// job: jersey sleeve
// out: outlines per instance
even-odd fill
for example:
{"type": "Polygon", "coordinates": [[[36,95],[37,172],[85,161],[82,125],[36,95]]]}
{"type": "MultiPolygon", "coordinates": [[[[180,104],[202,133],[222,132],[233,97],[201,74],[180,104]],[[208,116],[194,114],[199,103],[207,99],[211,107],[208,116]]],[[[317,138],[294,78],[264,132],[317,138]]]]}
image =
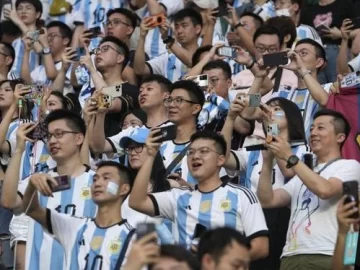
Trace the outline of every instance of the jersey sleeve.
{"type": "Polygon", "coordinates": [[[348,65],[353,72],[356,72],[360,70],[360,54],[354,58],[350,61],[349,60],[348,65]]]}
{"type": "Polygon", "coordinates": [[[164,53],[148,61],[147,62],[151,70],[151,73],[154,74],[162,75],[162,76],[166,77],[166,72],[167,68],[168,58],[169,57],[168,53],[164,53]]]}
{"type": "Polygon", "coordinates": [[[76,236],[80,227],[85,224],[87,218],[79,218],[56,212],[55,210],[46,209],[47,228],[45,228],[48,232],[54,236],[61,244],[65,250],[69,250],[73,247],[74,239],[76,236]]]}
{"type": "Polygon", "coordinates": [[[124,155],[124,150],[120,145],[120,140],[124,137],[129,136],[131,132],[135,130],[136,129],[132,127],[128,127],[128,128],[124,130],[113,136],[106,138],[106,139],[110,144],[112,146],[113,152],[118,154],[120,155],[124,155]]]}
{"type": "Polygon", "coordinates": [[[248,157],[249,157],[247,152],[246,149],[241,149],[239,150],[231,150],[231,155],[233,155],[236,160],[238,166],[237,170],[230,170],[226,169],[227,174],[231,177],[235,176],[242,172],[245,172],[247,169],[248,157]]]}
{"type": "Polygon", "coordinates": [[[264,236],[268,236],[268,230],[262,208],[255,193],[250,190],[246,188],[242,188],[239,192],[241,192],[240,197],[238,209],[240,209],[241,220],[243,225],[245,235],[251,240],[257,237],[264,236]]]}
{"type": "Polygon", "coordinates": [[[148,196],[149,196],[153,204],[155,212],[155,216],[160,217],[166,218],[172,221],[176,220],[175,219],[175,215],[176,209],[177,199],[180,195],[181,189],[173,188],[172,190],[163,192],[149,194],[148,196]]]}

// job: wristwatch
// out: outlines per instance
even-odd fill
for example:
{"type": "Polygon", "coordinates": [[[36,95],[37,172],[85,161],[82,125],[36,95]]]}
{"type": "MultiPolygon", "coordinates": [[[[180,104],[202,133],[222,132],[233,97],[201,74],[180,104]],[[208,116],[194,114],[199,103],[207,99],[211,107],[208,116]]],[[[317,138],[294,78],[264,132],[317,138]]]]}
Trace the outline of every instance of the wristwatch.
{"type": "Polygon", "coordinates": [[[44,48],[43,47],[42,53],[43,55],[50,54],[51,53],[51,49],[48,47],[44,48]]]}
{"type": "Polygon", "coordinates": [[[294,155],[291,155],[288,159],[287,161],[286,168],[290,169],[291,168],[295,166],[299,161],[299,160],[298,156],[294,155]]]}

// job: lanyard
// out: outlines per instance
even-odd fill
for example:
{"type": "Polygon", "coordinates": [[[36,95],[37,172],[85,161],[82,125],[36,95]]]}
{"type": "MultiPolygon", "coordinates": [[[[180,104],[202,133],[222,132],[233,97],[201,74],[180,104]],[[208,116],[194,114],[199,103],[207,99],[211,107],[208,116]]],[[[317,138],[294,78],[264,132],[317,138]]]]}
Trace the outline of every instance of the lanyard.
{"type": "Polygon", "coordinates": [[[340,158],[342,157],[331,160],[325,164],[323,168],[319,171],[316,173],[320,175],[321,173],[322,172],[329,166],[333,163],[343,158],[340,158]]]}

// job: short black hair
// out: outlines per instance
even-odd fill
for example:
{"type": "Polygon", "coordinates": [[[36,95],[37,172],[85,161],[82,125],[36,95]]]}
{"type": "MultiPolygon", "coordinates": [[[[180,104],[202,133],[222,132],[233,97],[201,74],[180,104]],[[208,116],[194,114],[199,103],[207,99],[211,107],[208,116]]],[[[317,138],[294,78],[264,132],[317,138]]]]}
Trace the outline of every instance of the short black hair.
{"type": "Polygon", "coordinates": [[[60,33],[63,38],[68,38],[69,40],[68,44],[65,46],[69,46],[71,42],[72,38],[72,31],[69,26],[68,27],[65,23],[58,21],[52,21],[45,27],[48,29],[54,27],[58,27],[60,33]]]}
{"type": "Polygon", "coordinates": [[[291,48],[293,44],[297,37],[296,25],[295,24],[291,18],[287,16],[277,16],[275,17],[270,18],[266,21],[266,25],[272,26],[278,29],[280,33],[282,33],[284,40],[287,35],[290,35],[290,39],[287,43],[286,46],[287,48],[291,48]]]}
{"type": "Polygon", "coordinates": [[[125,68],[129,60],[129,49],[127,45],[124,42],[117,38],[112,36],[106,36],[106,37],[102,39],[99,45],[99,46],[104,43],[107,42],[111,42],[115,44],[118,48],[117,48],[124,56],[124,60],[122,64],[122,70],[125,68]]]}
{"type": "Polygon", "coordinates": [[[217,60],[214,60],[209,62],[203,67],[202,72],[207,71],[214,69],[221,69],[223,72],[226,78],[227,79],[231,79],[232,75],[230,64],[220,59],[217,60]]]}
{"type": "Polygon", "coordinates": [[[117,162],[109,160],[105,161],[101,161],[96,164],[97,168],[98,169],[102,167],[107,167],[105,166],[114,167],[117,169],[121,180],[123,180],[132,187],[132,186],[134,182],[134,177],[130,169],[124,165],[118,162],[117,162]]]}
{"type": "Polygon", "coordinates": [[[198,250],[197,254],[200,262],[205,254],[209,254],[213,258],[216,263],[218,263],[220,259],[223,255],[227,247],[231,247],[233,241],[242,246],[250,250],[251,246],[250,242],[245,235],[234,229],[227,227],[219,228],[207,231],[201,236],[200,241],[198,246],[198,250]]]}
{"type": "Polygon", "coordinates": [[[166,92],[170,92],[171,86],[172,86],[172,82],[165,77],[162,76],[157,74],[150,74],[152,75],[145,76],[140,83],[140,86],[145,83],[156,82],[160,85],[162,91],[166,92]]]}
{"type": "MultiPolygon", "coordinates": [[[[160,248],[160,256],[162,257],[166,257],[174,259],[179,262],[185,262],[191,270],[200,270],[200,264],[196,257],[194,256],[188,251],[183,247],[178,245],[161,245],[160,248]]],[[[150,265],[149,270],[154,269],[150,265]]]]}
{"type": "Polygon", "coordinates": [[[34,6],[34,7],[36,11],[36,12],[40,12],[42,15],[43,9],[43,7],[41,1],[37,0],[17,0],[15,4],[16,10],[21,3],[28,3],[34,6]]]}
{"type": "Polygon", "coordinates": [[[4,46],[4,53],[13,59],[12,60],[12,61],[10,65],[9,66],[8,70],[12,70],[11,69],[15,60],[16,54],[15,55],[15,50],[11,44],[4,42],[0,42],[0,44],[3,44],[4,46]]]}
{"type": "Polygon", "coordinates": [[[192,143],[197,140],[199,139],[203,139],[210,140],[214,141],[216,149],[217,149],[218,153],[224,155],[226,154],[227,144],[223,136],[213,131],[208,130],[204,130],[202,131],[198,131],[191,136],[190,141],[192,143]]]}
{"type": "Polygon", "coordinates": [[[203,91],[194,81],[190,80],[181,80],[172,84],[171,88],[170,93],[174,91],[176,89],[183,89],[188,92],[188,93],[190,97],[191,101],[195,102],[203,107],[203,106],[205,102],[205,96],[203,91]]]}
{"type": "Polygon", "coordinates": [[[85,137],[86,130],[86,126],[84,121],[82,117],[79,115],[71,111],[63,109],[58,109],[60,110],[55,110],[51,112],[47,115],[45,119],[45,123],[48,130],[48,125],[52,122],[58,120],[65,120],[67,125],[72,131],[80,133],[84,135],[85,137]]]}
{"type": "Polygon", "coordinates": [[[115,9],[110,9],[107,13],[107,18],[109,19],[110,16],[116,13],[118,13],[126,17],[131,27],[132,25],[133,29],[135,29],[137,25],[138,19],[137,15],[133,12],[127,9],[123,8],[113,8],[115,9]]]}
{"type": "Polygon", "coordinates": [[[326,54],[324,47],[320,44],[312,39],[308,38],[304,38],[306,39],[302,39],[296,43],[296,46],[303,44],[309,44],[313,46],[314,46],[315,50],[316,57],[324,59],[325,63],[327,61],[326,54]]]}
{"type": "Polygon", "coordinates": [[[208,52],[210,51],[213,46],[211,45],[207,45],[197,48],[192,57],[192,65],[193,67],[200,62],[200,58],[203,53],[208,52]]]}
{"type": "Polygon", "coordinates": [[[257,29],[253,37],[253,42],[255,43],[256,40],[262,35],[274,35],[278,36],[280,48],[282,46],[284,41],[284,37],[282,33],[276,28],[272,26],[268,25],[265,24],[257,29]]]}
{"type": "Polygon", "coordinates": [[[1,34],[4,35],[4,34],[9,35],[15,37],[21,36],[22,32],[20,28],[11,21],[10,20],[6,20],[1,22],[1,34]]]}
{"type": "Polygon", "coordinates": [[[175,23],[180,21],[188,17],[189,17],[194,25],[194,26],[199,25],[202,27],[203,25],[202,17],[200,13],[197,11],[193,9],[189,8],[186,8],[179,11],[173,16],[173,20],[175,23]]]}
{"type": "Polygon", "coordinates": [[[344,133],[345,134],[345,138],[344,142],[341,143],[340,148],[341,150],[343,146],[350,133],[351,129],[349,122],[343,114],[337,111],[329,109],[323,109],[317,112],[316,112],[313,118],[313,120],[314,120],[319,117],[324,116],[329,116],[333,118],[332,124],[333,123],[336,134],[344,133]]]}
{"type": "Polygon", "coordinates": [[[264,24],[264,20],[257,14],[250,12],[245,12],[241,14],[240,19],[243,17],[248,16],[253,18],[257,29],[264,24]]]}

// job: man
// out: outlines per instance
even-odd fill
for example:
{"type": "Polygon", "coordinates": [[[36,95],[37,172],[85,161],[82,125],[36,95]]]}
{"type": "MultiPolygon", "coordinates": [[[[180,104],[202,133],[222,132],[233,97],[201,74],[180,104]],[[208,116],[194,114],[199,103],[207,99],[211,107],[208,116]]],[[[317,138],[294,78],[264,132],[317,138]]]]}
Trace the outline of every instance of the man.
{"type": "Polygon", "coordinates": [[[241,233],[233,229],[225,227],[211,230],[204,233],[201,238],[199,243],[197,255],[201,263],[201,270],[217,270],[234,268],[235,269],[249,269],[250,261],[250,252],[251,246],[249,240],[241,233]]]}
{"type": "MultiPolygon", "coordinates": [[[[81,162],[80,153],[80,148],[84,141],[86,127],[82,118],[76,114],[63,110],[57,110],[50,113],[46,119],[48,133],[46,142],[52,159],[55,160],[57,167],[51,169],[46,173],[36,173],[25,179],[19,183],[13,179],[19,179],[19,173],[22,155],[24,151],[28,133],[36,127],[32,124],[28,123],[18,130],[17,141],[17,145],[8,167],[3,185],[3,193],[1,205],[9,209],[14,209],[14,213],[25,212],[29,204],[23,203],[23,199],[28,183],[36,180],[36,187],[40,190],[40,186],[48,188],[47,177],[52,176],[66,175],[72,177],[70,190],[54,193],[52,197],[45,197],[40,194],[40,205],[65,214],[91,217],[95,216],[96,208],[95,204],[92,202],[90,194],[90,186],[92,182],[93,172],[81,162]]],[[[22,241],[27,241],[25,269],[62,269],[65,262],[64,251],[58,242],[54,241],[50,235],[41,228],[40,224],[31,221],[29,225],[28,236],[22,241]]]]}
{"type": "Polygon", "coordinates": [[[9,44],[4,42],[0,42],[0,80],[5,80],[9,79],[10,80],[14,80],[18,78],[18,76],[15,72],[11,71],[14,62],[16,57],[15,56],[15,51],[13,47],[9,44]]]}
{"type": "Polygon", "coordinates": [[[21,36],[21,30],[11,21],[5,20],[0,23],[1,35],[1,42],[5,42],[9,44],[12,44],[13,41],[21,36]]]}
{"type": "Polygon", "coordinates": [[[291,1],[276,0],[275,2],[276,14],[278,16],[286,16],[290,17],[295,24],[296,27],[297,37],[295,42],[299,41],[299,40],[307,38],[312,39],[322,45],[322,41],[319,35],[315,29],[309,25],[303,24],[300,21],[300,16],[304,0],[289,0],[291,1]]]}
{"type": "MultiPolygon", "coordinates": [[[[140,107],[147,115],[147,121],[145,126],[150,128],[167,125],[169,124],[168,120],[167,111],[165,106],[163,100],[168,97],[171,85],[171,82],[167,79],[159,75],[151,75],[144,78],[140,85],[138,100],[140,107]]],[[[129,134],[134,129],[130,127],[123,131],[122,131],[115,135],[107,138],[104,131],[104,125],[105,113],[103,112],[97,111],[95,124],[89,126],[89,134],[92,134],[89,139],[89,143],[92,150],[97,153],[113,153],[124,154],[124,149],[121,148],[120,143],[121,138],[129,134]]],[[[87,113],[86,109],[84,113],[87,113]]]]}
{"type": "MultiPolygon", "coordinates": [[[[112,86],[121,85],[122,89],[122,96],[117,98],[112,99],[112,103],[106,118],[105,132],[107,136],[112,136],[119,132],[120,121],[123,113],[131,109],[138,107],[138,88],[126,82],[121,75],[128,61],[129,51],[125,43],[114,37],[108,36],[101,40],[99,47],[94,50],[95,56],[95,67],[93,64],[89,51],[87,50],[86,56],[80,58],[80,64],[84,65],[90,74],[94,87],[92,86],[91,82],[84,85],[80,93],[80,100],[84,103],[86,99],[90,97],[91,94],[95,89],[100,90],[108,86],[112,86]]],[[[96,99],[99,90],[93,98],[96,99]]],[[[96,104],[92,107],[96,108],[96,104]]]]}
{"type": "Polygon", "coordinates": [[[29,205],[27,214],[36,221],[58,241],[63,247],[65,252],[66,264],[64,269],[72,269],[75,267],[79,269],[97,268],[113,270],[120,269],[115,266],[121,266],[125,259],[125,254],[133,233],[133,229],[121,215],[121,209],[122,203],[131,189],[133,179],[130,170],[124,166],[118,163],[110,161],[107,161],[97,164],[97,170],[93,177],[93,181],[91,185],[91,199],[98,207],[97,213],[95,218],[80,218],[60,213],[55,209],[50,209],[40,205],[37,193],[39,192],[46,196],[55,196],[50,187],[57,187],[58,183],[51,175],[44,175],[48,184],[39,177],[35,175],[30,177],[28,186],[24,195],[24,205],[29,205]],[[34,198],[31,197],[35,194],[34,198]]]}
{"type": "Polygon", "coordinates": [[[197,132],[191,138],[190,145],[187,150],[187,164],[192,176],[200,183],[192,190],[181,188],[175,188],[169,191],[157,193],[147,194],[147,189],[149,181],[149,177],[155,156],[160,146],[157,141],[162,137],[155,128],[150,134],[146,144],[146,148],[150,157],[145,162],[138,173],[129,200],[130,207],[151,216],[160,216],[165,217],[173,221],[173,234],[176,241],[181,245],[189,247],[194,237],[194,232],[197,222],[209,229],[226,226],[244,232],[251,243],[251,260],[267,257],[268,251],[267,229],[261,207],[255,195],[248,189],[221,181],[219,174],[221,167],[225,165],[226,143],[223,137],[212,132],[197,132]]]}
{"type": "Polygon", "coordinates": [[[315,114],[313,123],[311,127],[310,146],[316,157],[317,163],[313,170],[293,155],[289,144],[279,136],[275,136],[273,142],[266,144],[268,151],[264,151],[263,158],[263,164],[258,185],[257,193],[263,208],[273,208],[291,205],[291,214],[285,247],[283,249],[281,269],[293,269],[298,267],[302,269],[332,269],[331,262],[337,236],[336,207],[342,193],[342,182],[353,180],[359,181],[360,165],[356,160],[346,160],[341,158],[341,149],[350,131],[349,123],[340,113],[325,109],[315,114]],[[271,181],[274,156],[287,162],[287,168],[292,169],[296,176],[281,188],[273,190],[271,181]]]}
{"type": "MultiPolygon", "coordinates": [[[[31,45],[25,41],[25,46],[24,57],[21,69],[21,78],[25,80],[27,84],[48,84],[56,78],[57,70],[61,69],[62,65],[61,58],[66,48],[70,45],[72,34],[71,29],[64,23],[55,21],[48,24],[46,28],[47,30],[45,34],[41,36],[39,40],[42,47],[42,52],[44,64],[39,66],[32,70],[30,69],[29,60],[31,48],[31,45]]],[[[65,88],[63,91],[64,95],[70,92],[74,92],[70,83],[70,70],[66,73],[65,88]]]]}
{"type": "Polygon", "coordinates": [[[162,27],[164,28],[162,37],[168,48],[171,48],[173,53],[165,53],[146,62],[144,48],[146,35],[150,26],[149,25],[148,18],[144,18],[140,28],[140,37],[137,49],[136,50],[134,60],[134,70],[137,75],[159,74],[167,78],[173,82],[178,80],[186,73],[187,69],[186,64],[189,68],[191,65],[191,57],[198,47],[198,39],[200,35],[202,27],[202,20],[201,16],[197,11],[190,9],[183,9],[174,15],[174,20],[175,27],[174,31],[176,40],[171,36],[168,36],[168,27],[164,26],[162,27]]]}

